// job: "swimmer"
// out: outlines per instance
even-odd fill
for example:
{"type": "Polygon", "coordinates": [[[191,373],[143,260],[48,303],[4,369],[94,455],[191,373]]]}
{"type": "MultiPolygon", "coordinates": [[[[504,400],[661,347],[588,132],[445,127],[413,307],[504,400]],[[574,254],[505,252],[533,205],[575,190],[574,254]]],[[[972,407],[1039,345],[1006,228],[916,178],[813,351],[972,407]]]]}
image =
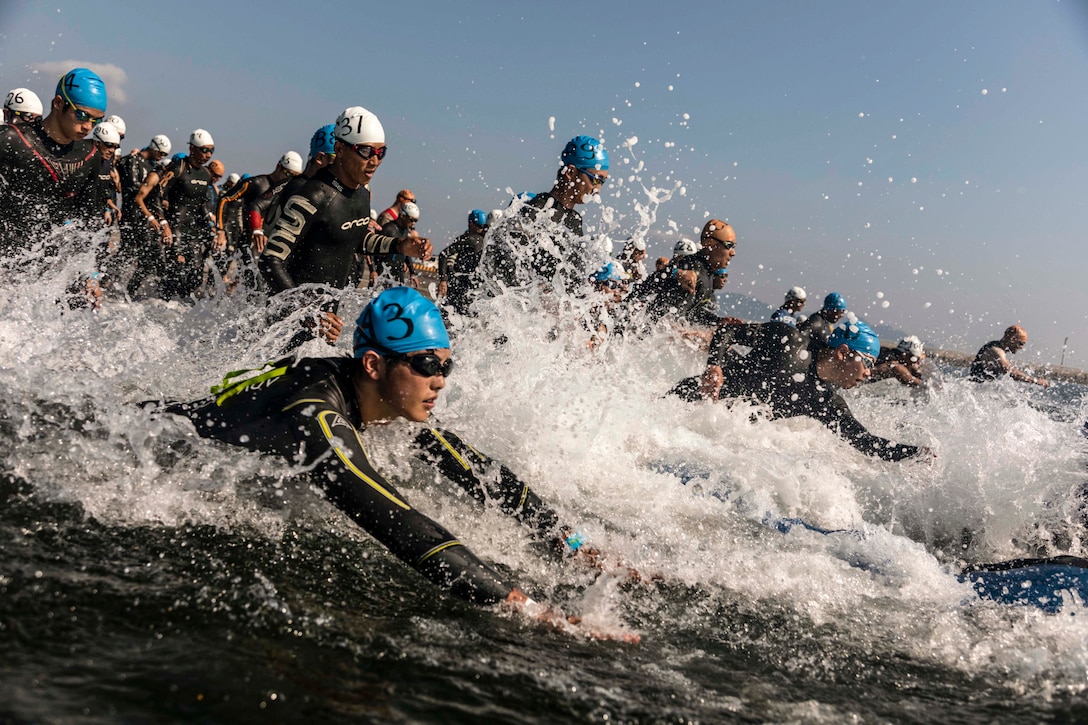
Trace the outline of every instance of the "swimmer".
{"type": "MultiPolygon", "coordinates": [[[[421,238],[398,240],[370,231],[371,207],[369,185],[388,150],[383,126],[374,114],[362,107],[351,107],[344,110],[336,121],[334,149],[335,157],[329,166],[319,171],[291,196],[283,195],[266,224],[267,245],[259,260],[259,266],[272,292],[280,293],[307,283],[323,284],[338,289],[346,287],[358,254],[395,252],[426,259],[431,255],[431,243],[421,238]]],[[[344,323],[332,309],[318,312],[317,333],[330,344],[336,343],[344,323]]]]}
{"type": "Polygon", "coordinates": [[[975,382],[988,382],[1006,376],[1018,381],[1049,387],[1049,381],[1045,378],[1033,376],[1015,367],[1009,362],[1006,353],[1014,354],[1026,346],[1028,335],[1022,327],[1014,325],[1006,329],[1001,339],[987,343],[980,348],[970,368],[970,379],[975,382]]]}
{"type": "Polygon", "coordinates": [[[807,318],[799,313],[804,308],[807,298],[805,290],[798,286],[790,288],[786,294],[784,304],[771,316],[771,321],[778,322],[783,322],[792,326],[797,327],[798,324],[807,318]]]}
{"type": "Polygon", "coordinates": [[[805,416],[818,420],[863,453],[890,461],[897,461],[929,452],[917,446],[896,443],[872,434],[855,418],[845,401],[832,388],[850,389],[866,381],[880,351],[879,338],[867,323],[851,315],[836,325],[826,343],[812,354],[808,337],[790,325],[780,322],[720,326],[713,339],[706,370],[701,377],[686,378],[669,392],[691,402],[700,400],[745,399],[770,406],[774,418],[805,416]],[[729,350],[734,344],[752,348],[745,357],[732,356],[729,350]]]}
{"type": "Polygon", "coordinates": [[[508,215],[492,232],[480,266],[483,278],[491,293],[496,294],[507,288],[518,287],[537,282],[552,286],[558,283],[561,289],[567,292],[583,289],[591,271],[585,248],[583,217],[575,208],[596,198],[609,177],[609,155],[599,139],[581,134],[570,140],[562,151],[560,168],[550,191],[535,194],[521,205],[519,213],[508,215]]]}
{"type": "Polygon", "coordinates": [[[824,344],[830,336],[834,327],[846,313],[847,307],[844,297],[839,292],[831,292],[825,298],[822,308],[806,320],[800,322],[796,325],[799,330],[807,334],[814,343],[824,344]]]}
{"type": "Polygon", "coordinates": [[[85,68],[74,68],[58,81],[48,116],[38,121],[0,126],[0,255],[25,247],[38,235],[77,216],[78,198],[98,170],[93,143],[85,138],[105,115],[107,92],[105,84],[97,74],[85,68]]]}
{"type": "Polygon", "coordinates": [[[882,349],[868,382],[872,382],[895,377],[901,384],[916,387],[923,385],[921,366],[926,357],[923,344],[916,336],[909,336],[900,340],[895,348],[882,349]]]}
{"type": "Polygon", "coordinates": [[[438,297],[460,314],[467,314],[478,285],[476,273],[485,244],[485,236],[490,227],[490,218],[483,210],[475,209],[468,214],[467,230],[460,235],[438,255],[438,297]]]}
{"type": "Polygon", "coordinates": [[[415,290],[398,286],[375,296],[359,316],[354,336],[354,357],[282,359],[245,378],[233,373],[207,398],[189,403],[167,403],[160,409],[190,419],[198,434],[256,451],[276,455],[295,465],[301,464],[330,501],[404,562],[438,586],[467,601],[485,605],[499,604],[565,629],[568,623],[561,616],[535,603],[440,524],[414,508],[383,474],[374,468],[359,431],[399,419],[422,423],[411,447],[415,456],[471,495],[479,504],[492,505],[526,525],[535,537],[556,552],[597,568],[601,554],[582,543],[582,537],[560,523],[559,516],[508,468],[482,454],[450,432],[427,423],[454,367],[448,334],[437,307],[415,290]]]}

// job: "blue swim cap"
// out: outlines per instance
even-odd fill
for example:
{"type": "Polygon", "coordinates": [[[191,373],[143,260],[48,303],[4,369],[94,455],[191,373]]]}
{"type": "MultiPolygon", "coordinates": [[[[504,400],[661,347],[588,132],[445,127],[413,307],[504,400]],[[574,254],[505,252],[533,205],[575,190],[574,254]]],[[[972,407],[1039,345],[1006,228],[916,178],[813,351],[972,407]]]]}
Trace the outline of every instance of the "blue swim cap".
{"type": "Polygon", "coordinates": [[[846,302],[842,295],[836,292],[832,292],[825,297],[823,305],[823,309],[834,310],[846,310],[847,308],[846,302]]]}
{"type": "Polygon", "coordinates": [[[593,169],[600,170],[609,170],[609,156],[599,140],[591,136],[579,135],[568,142],[561,155],[563,165],[572,165],[581,170],[593,169]]]}
{"type": "Polygon", "coordinates": [[[592,275],[591,279],[596,282],[602,283],[615,282],[620,282],[629,279],[629,276],[620,264],[614,261],[609,261],[600,269],[592,275]]]}
{"type": "Polygon", "coordinates": [[[173,162],[178,160],[187,158],[188,155],[187,152],[179,152],[181,153],[174,154],[172,158],[173,162]]]}
{"type": "Polygon", "coordinates": [[[874,357],[878,357],[880,353],[880,343],[879,338],[875,332],[865,321],[855,317],[851,314],[837,324],[827,342],[828,347],[833,349],[845,344],[852,350],[868,354],[874,357]]]}
{"type": "Polygon", "coordinates": [[[470,225],[483,226],[488,226],[488,216],[483,210],[475,209],[468,214],[468,222],[470,225]]]}
{"type": "Polygon", "coordinates": [[[406,287],[395,287],[384,291],[372,299],[359,316],[354,335],[354,356],[359,359],[368,349],[381,353],[405,353],[450,347],[450,341],[440,312],[434,304],[414,289],[406,287]]]}
{"type": "Polygon", "coordinates": [[[84,68],[75,68],[67,73],[59,80],[54,94],[60,96],[75,106],[80,106],[105,112],[107,105],[107,94],[106,87],[102,79],[91,70],[84,68]]]}
{"type": "Polygon", "coordinates": [[[336,124],[328,124],[318,129],[312,137],[310,144],[310,159],[314,158],[319,153],[334,154],[335,133],[336,124]]]}

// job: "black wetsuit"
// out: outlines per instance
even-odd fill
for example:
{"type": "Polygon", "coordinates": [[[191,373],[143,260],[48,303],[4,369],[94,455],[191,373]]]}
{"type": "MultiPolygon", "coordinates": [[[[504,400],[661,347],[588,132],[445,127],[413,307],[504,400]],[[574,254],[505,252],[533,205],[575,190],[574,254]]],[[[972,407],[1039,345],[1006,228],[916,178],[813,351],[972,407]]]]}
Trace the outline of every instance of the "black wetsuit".
{"type": "Polygon", "coordinates": [[[116,187],[111,174],[114,168],[114,159],[108,160],[97,154],[90,164],[96,168],[96,173],[92,174],[82,192],[76,199],[77,210],[76,214],[90,229],[100,229],[104,224],[104,213],[111,210],[107,202],[116,198],[116,187]]]}
{"type": "Polygon", "coordinates": [[[526,285],[534,281],[555,282],[558,273],[560,288],[569,292],[586,285],[589,272],[585,246],[582,216],[578,211],[561,207],[549,192],[539,194],[524,204],[517,215],[505,217],[490,235],[480,268],[492,292],[497,292],[502,287],[514,287],[526,285]]]}
{"type": "Polygon", "coordinates": [[[714,299],[713,273],[704,250],[695,254],[683,256],[670,269],[650,276],[626,298],[632,302],[646,300],[645,309],[650,320],[655,323],[668,315],[699,325],[713,326],[718,324],[719,320],[714,299]],[[697,278],[695,294],[690,294],[680,284],[677,273],[681,270],[695,271],[697,278]]]}
{"type": "MultiPolygon", "coordinates": [[[[411,276],[410,267],[412,259],[402,254],[391,253],[373,255],[376,270],[379,275],[387,274],[394,280],[401,284],[405,284],[411,276]]],[[[411,231],[401,226],[395,219],[384,225],[381,230],[382,234],[398,240],[408,239],[411,231]]]]}
{"type": "MultiPolygon", "coordinates": [[[[127,286],[128,294],[135,296],[143,280],[150,275],[161,276],[163,272],[164,250],[159,233],[151,226],[144,212],[136,202],[137,194],[151,173],[159,173],[161,179],[161,168],[138,152],[122,157],[117,163],[121,184],[122,201],[121,240],[120,259],[128,262],[135,261],[135,268],[127,286]]],[[[152,216],[160,219],[164,217],[161,201],[161,187],[157,185],[150,189],[144,200],[144,204],[152,216]]]]}
{"type": "Polygon", "coordinates": [[[445,248],[438,257],[438,279],[447,283],[447,292],[446,303],[460,314],[467,314],[479,284],[477,271],[485,245],[484,236],[467,230],[445,248]]]}
{"type": "Polygon", "coordinates": [[[244,243],[248,243],[245,232],[245,224],[243,216],[244,208],[244,201],[240,198],[236,198],[221,207],[222,200],[229,196],[233,198],[233,192],[237,191],[242,182],[240,181],[232,185],[221,188],[219,199],[217,203],[217,213],[216,224],[222,228],[225,234],[227,242],[227,251],[234,254],[244,243]]]}
{"type": "MultiPolygon", "coordinates": [[[[917,454],[920,449],[915,446],[898,444],[872,434],[854,417],[844,400],[825,383],[821,382],[816,373],[816,356],[809,351],[810,340],[805,334],[782,321],[752,324],[720,326],[713,337],[708,365],[722,366],[724,378],[719,394],[719,399],[742,398],[770,406],[775,418],[806,416],[816,419],[845,439],[861,452],[890,461],[897,461],[917,454]],[[753,348],[744,358],[732,356],[728,350],[733,344],[753,348]]],[[[669,392],[692,402],[700,400],[698,376],[682,380],[669,392]]]]}
{"type": "Polygon", "coordinates": [[[389,253],[397,240],[369,231],[370,207],[370,191],[364,186],[349,190],[337,180],[330,169],[322,169],[292,194],[281,193],[279,205],[272,211],[266,227],[268,243],[258,263],[273,292],[279,292],[306,283],[319,283],[344,289],[351,272],[355,254],[389,253]]]}
{"type": "Polygon", "coordinates": [[[784,305],[772,314],[770,321],[775,322],[781,322],[796,327],[805,320],[804,316],[784,305]]]}
{"type": "Polygon", "coordinates": [[[826,318],[822,309],[805,320],[797,324],[797,328],[802,332],[808,335],[811,340],[814,349],[819,349],[826,346],[826,342],[830,338],[835,324],[826,318]]]}
{"type": "Polygon", "coordinates": [[[996,380],[1001,377],[1008,375],[1008,370],[1000,364],[999,360],[992,350],[997,349],[1003,350],[1000,339],[986,343],[980,348],[973,361],[969,373],[969,379],[975,382],[986,382],[996,380]]]}
{"type": "MultiPolygon", "coordinates": [[[[122,219],[121,228],[123,242],[127,243],[130,237],[143,239],[149,236],[146,232],[150,227],[142,211],[135,201],[136,195],[149,175],[158,168],[153,162],[137,153],[118,158],[115,164],[121,184],[121,203],[122,219]]],[[[153,194],[149,194],[149,198],[144,201],[153,214],[160,211],[156,205],[158,200],[150,198],[153,194]]]]}
{"type": "Polygon", "coordinates": [[[83,139],[61,145],[49,137],[40,120],[32,123],[0,126],[0,256],[28,246],[32,239],[51,228],[77,216],[77,201],[99,166],[91,162],[97,155],[92,141],[83,139]]]}
{"type": "Polygon", "coordinates": [[[229,192],[220,196],[216,210],[216,227],[226,230],[228,210],[234,203],[241,202],[243,213],[243,222],[246,236],[252,233],[254,229],[263,228],[263,216],[255,217],[251,216],[250,210],[260,197],[272,187],[271,174],[263,174],[239,181],[229,192]]]}
{"type": "Polygon", "coordinates": [[[209,249],[212,235],[208,220],[208,187],[211,183],[211,173],[204,167],[192,167],[186,158],[181,158],[171,163],[162,174],[166,180],[162,194],[167,207],[165,215],[173,236],[172,246],[166,250],[162,286],[163,297],[175,296],[186,298],[199,288],[203,280],[204,259],[209,249]]]}
{"type": "MultiPolygon", "coordinates": [[[[193,403],[169,403],[164,410],[190,418],[201,435],[261,452],[272,453],[297,464],[312,466],[309,475],[335,505],[397,556],[435,583],[467,600],[487,604],[502,601],[512,590],[493,569],[486,565],[439,524],[411,507],[400,493],[372,465],[359,435],[362,425],[350,371],[360,363],[351,358],[289,358],[267,365],[257,376],[238,382],[229,379],[213,390],[216,395],[193,403]]],[[[559,528],[557,515],[512,472],[473,449],[451,433],[435,428],[424,428],[415,439],[416,454],[480,502],[492,502],[530,527],[538,538],[561,551],[564,531],[559,528]]]]}

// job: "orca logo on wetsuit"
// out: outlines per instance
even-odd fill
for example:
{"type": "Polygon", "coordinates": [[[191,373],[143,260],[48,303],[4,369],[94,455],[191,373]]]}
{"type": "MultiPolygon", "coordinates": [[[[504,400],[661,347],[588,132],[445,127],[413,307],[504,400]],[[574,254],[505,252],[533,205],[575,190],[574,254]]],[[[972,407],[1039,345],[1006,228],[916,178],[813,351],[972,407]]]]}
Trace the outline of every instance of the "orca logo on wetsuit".
{"type": "Polygon", "coordinates": [[[349,230],[355,227],[364,227],[368,225],[370,221],[370,217],[366,217],[349,221],[341,225],[341,230],[349,230]]]}

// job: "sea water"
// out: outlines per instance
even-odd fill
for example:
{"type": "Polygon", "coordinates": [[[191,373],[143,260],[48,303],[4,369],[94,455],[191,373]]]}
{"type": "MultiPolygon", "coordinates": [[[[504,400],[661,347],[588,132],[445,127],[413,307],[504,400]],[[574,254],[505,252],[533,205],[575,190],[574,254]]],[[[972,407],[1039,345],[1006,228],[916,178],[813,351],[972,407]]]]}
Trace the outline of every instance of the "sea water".
{"type": "MultiPolygon", "coordinates": [[[[413,505],[435,518],[535,599],[583,619],[588,630],[640,634],[640,644],[593,640],[455,600],[400,563],[325,501],[298,471],[282,461],[196,438],[186,423],[150,414],[138,401],[199,398],[228,372],[276,359],[298,320],[269,324],[263,301],[220,294],[185,303],[108,297],[100,310],[68,308],[68,285],[95,268],[94,238],[71,229],[20,256],[5,263],[0,310],[0,720],[17,722],[556,721],[682,722],[1011,722],[1085,719],[1088,625],[1084,603],[1070,598],[1058,615],[982,600],[955,576],[964,564],[1085,551],[1080,491],[1086,479],[1083,388],[969,384],[960,371],[933,366],[921,392],[882,381],[845,394],[855,415],[876,435],[931,448],[936,456],[894,464],[863,456],[814,420],[773,420],[751,405],[690,404],[663,395],[676,381],[701,370],[706,351],[668,328],[591,342],[585,301],[524,294],[486,300],[478,318],[453,320],[455,370],[435,412],[439,422],[516,471],[595,547],[654,581],[632,584],[615,568],[601,574],[543,556],[522,527],[489,507],[483,509],[408,461],[412,426],[397,424],[365,432],[375,460],[413,505]],[[779,524],[796,519],[837,534],[779,524]]],[[[343,292],[340,314],[351,321],[370,297],[366,289],[343,292]]],[[[347,354],[350,334],[334,348],[311,341],[307,354],[347,354]]]]}

